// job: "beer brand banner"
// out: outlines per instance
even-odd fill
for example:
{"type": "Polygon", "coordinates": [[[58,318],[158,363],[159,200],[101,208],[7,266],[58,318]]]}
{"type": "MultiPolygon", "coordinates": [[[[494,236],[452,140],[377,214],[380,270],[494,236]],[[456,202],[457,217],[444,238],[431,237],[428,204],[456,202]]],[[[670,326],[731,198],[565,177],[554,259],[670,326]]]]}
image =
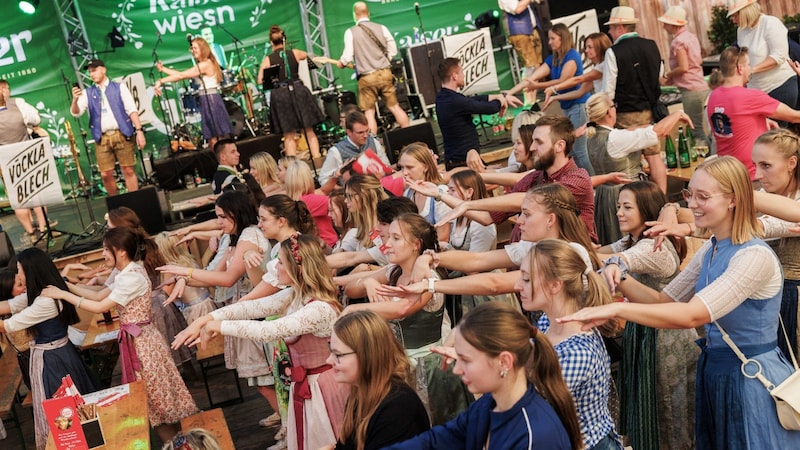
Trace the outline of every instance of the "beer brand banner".
{"type": "Polygon", "coordinates": [[[490,33],[487,28],[481,30],[443,37],[445,56],[459,58],[465,79],[465,86],[461,92],[466,95],[471,95],[499,90],[498,79],[490,33]]]}
{"type": "Polygon", "coordinates": [[[58,173],[49,140],[45,138],[40,138],[32,140],[0,146],[0,163],[8,197],[12,208],[17,209],[48,205],[63,204],[64,200],[61,189],[58,173]]]}

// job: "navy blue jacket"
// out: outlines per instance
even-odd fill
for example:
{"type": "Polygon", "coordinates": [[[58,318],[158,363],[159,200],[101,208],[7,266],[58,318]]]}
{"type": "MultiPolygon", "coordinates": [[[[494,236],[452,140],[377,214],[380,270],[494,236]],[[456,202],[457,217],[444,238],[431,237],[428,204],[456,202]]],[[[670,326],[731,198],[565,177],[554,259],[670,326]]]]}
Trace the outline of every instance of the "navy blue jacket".
{"type": "Polygon", "coordinates": [[[510,410],[502,412],[492,412],[495,402],[490,394],[486,394],[470,405],[469,409],[446,424],[438,426],[407,441],[386,448],[394,450],[454,449],[482,450],[491,432],[488,450],[527,450],[532,449],[571,450],[570,440],[566,430],[552,406],[529,385],[526,393],[510,410]]]}
{"type": "Polygon", "coordinates": [[[499,100],[488,101],[488,96],[484,95],[469,97],[447,88],[443,88],[436,94],[436,112],[443,140],[445,161],[452,161],[461,162],[466,161],[467,152],[471,149],[480,150],[478,134],[473,121],[473,114],[494,114],[500,111],[501,105],[499,100]]]}

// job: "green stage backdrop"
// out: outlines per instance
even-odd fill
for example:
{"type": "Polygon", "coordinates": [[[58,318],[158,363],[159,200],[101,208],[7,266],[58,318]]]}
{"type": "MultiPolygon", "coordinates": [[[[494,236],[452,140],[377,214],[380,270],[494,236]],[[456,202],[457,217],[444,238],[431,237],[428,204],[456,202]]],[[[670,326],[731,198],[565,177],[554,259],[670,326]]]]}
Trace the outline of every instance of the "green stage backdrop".
{"type": "MultiPolygon", "coordinates": [[[[154,59],[154,48],[163,63],[185,69],[190,63],[186,34],[199,34],[201,27],[212,26],[216,42],[223,45],[232,65],[239,65],[230,33],[241,41],[242,56],[254,71],[267,50],[269,25],[278,24],[285,28],[289,40],[298,48],[305,48],[299,4],[296,0],[76,0],[81,10],[91,46],[104,59],[111,78],[141,71],[149,87],[152,83],[150,76],[154,59]],[[111,51],[108,35],[115,26],[125,38],[125,47],[111,51]]],[[[63,122],[70,119],[75,130],[88,129],[85,115],[78,124],[69,113],[69,87],[76,78],[69,60],[70,49],[58,23],[53,0],[43,0],[34,15],[26,15],[17,8],[15,0],[5,0],[7,19],[0,23],[0,78],[10,81],[13,96],[21,97],[38,108],[42,117],[42,127],[50,133],[55,151],[64,153],[69,149],[63,122]]],[[[496,0],[477,0],[473,1],[447,0],[423,1],[420,8],[427,40],[435,40],[447,35],[473,30],[474,17],[487,10],[497,8],[496,0]]],[[[411,0],[368,0],[373,20],[386,25],[393,33],[399,47],[420,43],[422,38],[414,36],[419,23],[411,0]]],[[[353,24],[352,1],[321,0],[323,6],[331,57],[337,59],[342,52],[344,31],[353,24]]],[[[505,53],[495,53],[501,87],[510,87],[511,78],[505,53]]],[[[333,69],[338,81],[347,90],[356,90],[352,70],[333,69]]],[[[147,134],[148,146],[166,144],[165,136],[153,132],[147,134]]],[[[81,149],[82,166],[88,165],[81,149]]]]}

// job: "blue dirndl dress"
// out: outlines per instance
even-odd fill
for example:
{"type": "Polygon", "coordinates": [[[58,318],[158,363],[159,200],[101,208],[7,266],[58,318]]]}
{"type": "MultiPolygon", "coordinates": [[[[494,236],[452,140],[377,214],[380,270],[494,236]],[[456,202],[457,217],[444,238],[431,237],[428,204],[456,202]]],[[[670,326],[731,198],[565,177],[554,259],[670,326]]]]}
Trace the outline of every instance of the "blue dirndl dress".
{"type": "MultiPolygon", "coordinates": [[[[696,384],[696,446],[697,450],[714,449],[724,450],[747,449],[777,449],[800,448],[800,432],[785,430],[779,422],[774,401],[763,385],[755,378],[746,378],[740,370],[741,362],[722,338],[719,329],[713,324],[706,324],[706,341],[699,340],[702,352],[698,361],[696,384]]],[[[747,299],[731,312],[717,320],[744,354],[759,361],[768,380],[777,385],[791,375],[794,369],[778,348],[776,338],[782,294],[780,290],[770,299],[747,299]]],[[[704,256],[702,268],[696,286],[697,293],[722,275],[736,252],[753,245],[768,246],[761,239],[753,239],[743,244],[735,245],[728,239],[718,241],[712,237],[712,247],[704,256]]]]}

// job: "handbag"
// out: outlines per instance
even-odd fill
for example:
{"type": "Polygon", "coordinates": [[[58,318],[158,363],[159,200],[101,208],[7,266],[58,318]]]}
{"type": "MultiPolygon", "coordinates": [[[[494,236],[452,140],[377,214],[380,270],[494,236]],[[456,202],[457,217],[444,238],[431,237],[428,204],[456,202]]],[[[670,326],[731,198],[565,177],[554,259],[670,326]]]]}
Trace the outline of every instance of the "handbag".
{"type": "MultiPolygon", "coordinates": [[[[764,376],[760,362],[754,359],[749,359],[743,354],[730,337],[716,321],[713,322],[721,332],[723,339],[742,362],[741,371],[745,377],[758,379],[764,386],[770,394],[775,402],[779,421],[785,430],[800,430],[800,368],[795,357],[794,352],[790,351],[791,358],[795,369],[794,373],[787,378],[777,387],[764,376]],[[748,364],[753,364],[756,368],[755,374],[749,374],[746,369],[748,364]]],[[[785,339],[789,342],[787,333],[781,317],[779,316],[781,326],[785,339]]]]}

